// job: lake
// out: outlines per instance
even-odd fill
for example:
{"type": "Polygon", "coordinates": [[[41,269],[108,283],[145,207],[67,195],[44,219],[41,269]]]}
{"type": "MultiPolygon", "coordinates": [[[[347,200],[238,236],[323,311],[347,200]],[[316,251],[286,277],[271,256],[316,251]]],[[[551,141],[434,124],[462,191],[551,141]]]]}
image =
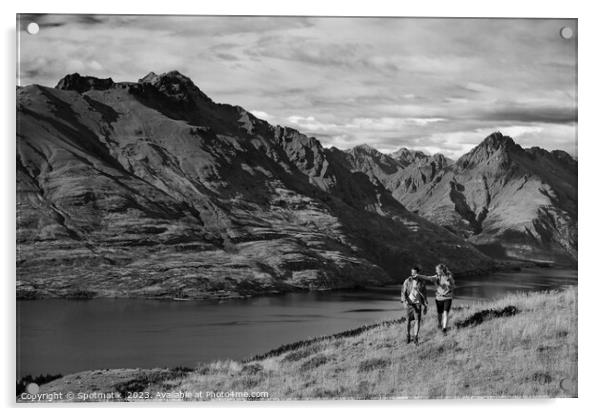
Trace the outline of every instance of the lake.
{"type": "MultiPolygon", "coordinates": [[[[311,337],[338,332],[376,321],[399,318],[401,314],[399,299],[400,285],[357,291],[343,291],[296,293],[222,302],[198,301],[168,301],[133,299],[108,299],[74,300],[57,299],[17,301],[17,377],[50,373],[66,374],[89,369],[170,367],[181,365],[193,367],[200,362],[225,358],[240,359],[264,352],[283,344],[311,337]]],[[[509,293],[563,288],[577,283],[577,270],[535,268],[513,273],[497,273],[482,277],[457,279],[454,305],[497,298],[509,293]]],[[[431,309],[425,319],[433,319],[434,303],[432,286],[429,286],[429,301],[431,309]]]]}

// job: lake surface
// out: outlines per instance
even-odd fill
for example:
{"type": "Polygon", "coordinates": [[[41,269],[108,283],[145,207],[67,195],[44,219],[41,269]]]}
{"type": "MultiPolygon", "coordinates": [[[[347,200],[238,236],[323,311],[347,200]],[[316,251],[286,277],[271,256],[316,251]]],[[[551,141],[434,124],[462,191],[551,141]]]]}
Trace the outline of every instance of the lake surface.
{"type": "MultiPolygon", "coordinates": [[[[64,300],[60,299],[17,301],[17,378],[28,374],[55,373],[66,374],[89,369],[171,367],[179,365],[194,366],[200,362],[224,358],[241,359],[301,339],[338,332],[376,321],[399,318],[401,314],[399,299],[400,285],[359,291],[346,291],[299,293],[222,302],[192,301],[185,302],[131,299],[64,300]]],[[[577,270],[536,268],[514,273],[499,273],[477,278],[457,279],[454,305],[501,297],[509,293],[555,289],[577,284],[577,270]]],[[[429,301],[434,311],[433,290],[429,286],[429,301]]]]}

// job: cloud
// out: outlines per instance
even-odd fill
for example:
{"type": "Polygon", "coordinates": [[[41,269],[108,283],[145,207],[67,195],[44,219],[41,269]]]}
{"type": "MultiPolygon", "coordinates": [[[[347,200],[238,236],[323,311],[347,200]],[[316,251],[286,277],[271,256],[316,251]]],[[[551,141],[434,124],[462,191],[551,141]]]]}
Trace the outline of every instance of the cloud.
{"type": "Polygon", "coordinates": [[[232,54],[228,53],[217,53],[216,56],[224,60],[231,61],[238,61],[239,59],[238,57],[232,54]]]}
{"type": "Polygon", "coordinates": [[[17,20],[19,24],[20,30],[25,30],[27,26],[30,22],[34,22],[38,24],[41,29],[63,26],[69,24],[100,24],[105,22],[110,16],[78,14],[69,15],[61,14],[32,14],[24,13],[17,15],[17,20]]]}
{"type": "Polygon", "coordinates": [[[569,124],[577,122],[577,109],[573,106],[540,106],[532,105],[532,106],[514,103],[508,103],[503,108],[483,113],[483,119],[495,121],[535,122],[548,123],[562,123],[569,124]]]}
{"type": "Polygon", "coordinates": [[[440,152],[454,157],[496,130],[512,132],[519,143],[566,150],[573,153],[576,148],[577,99],[576,94],[576,37],[567,42],[557,35],[561,26],[571,26],[577,34],[577,20],[545,19],[324,18],[301,17],[58,15],[19,15],[20,22],[37,21],[42,28],[37,36],[20,35],[19,84],[39,83],[52,86],[67,73],[73,72],[125,81],[136,80],[150,71],[158,73],[176,69],[190,77],[214,101],[242,106],[270,123],[290,126],[322,140],[326,144],[344,148],[366,143],[383,150],[394,150],[402,146],[440,152]]]}
{"type": "Polygon", "coordinates": [[[382,130],[386,131],[391,130],[402,129],[411,126],[418,126],[422,127],[434,123],[445,121],[444,118],[429,117],[421,118],[416,117],[404,118],[382,117],[380,118],[355,118],[347,127],[374,131],[378,131],[382,130]]]}
{"type": "Polygon", "coordinates": [[[268,121],[274,117],[270,114],[263,111],[257,110],[251,110],[250,112],[256,117],[260,119],[262,119],[268,121]]]}
{"type": "Polygon", "coordinates": [[[313,116],[303,116],[294,115],[286,118],[287,122],[298,127],[302,129],[307,130],[314,132],[323,132],[336,131],[342,128],[342,126],[335,123],[326,123],[319,121],[313,116]]]}

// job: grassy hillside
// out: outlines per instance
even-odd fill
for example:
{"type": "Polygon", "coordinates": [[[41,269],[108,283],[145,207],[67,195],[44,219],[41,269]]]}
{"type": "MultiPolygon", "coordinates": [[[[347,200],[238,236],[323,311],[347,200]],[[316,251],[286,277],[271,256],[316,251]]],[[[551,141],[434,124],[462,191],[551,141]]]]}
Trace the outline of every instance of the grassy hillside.
{"type": "Polygon", "coordinates": [[[422,329],[420,345],[405,344],[403,319],[375,324],[339,334],[308,340],[285,346],[246,361],[219,361],[201,365],[195,369],[127,370],[107,370],[74,374],[42,386],[41,391],[118,391],[127,396],[128,392],[147,391],[154,400],[157,392],[202,392],[200,397],[195,394],[191,399],[209,400],[216,399],[206,392],[269,392],[269,399],[334,399],[343,398],[366,399],[391,398],[498,397],[577,397],[577,288],[571,288],[564,291],[513,295],[496,301],[454,308],[451,315],[452,329],[446,337],[436,331],[434,310],[429,311],[422,329]]]}

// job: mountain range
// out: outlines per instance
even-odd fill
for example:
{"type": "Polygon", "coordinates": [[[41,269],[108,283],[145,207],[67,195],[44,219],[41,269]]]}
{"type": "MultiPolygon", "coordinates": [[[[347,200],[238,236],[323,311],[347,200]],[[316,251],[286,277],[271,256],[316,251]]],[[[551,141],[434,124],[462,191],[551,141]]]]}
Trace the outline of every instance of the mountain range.
{"type": "Polygon", "coordinates": [[[390,191],[393,197],[408,209],[464,238],[492,257],[569,264],[575,264],[577,260],[577,161],[566,152],[557,150],[551,152],[537,147],[524,149],[507,136],[497,131],[455,162],[439,154],[429,156],[404,152],[404,157],[400,160],[397,153],[386,155],[365,146],[360,146],[341,153],[347,161],[350,170],[364,173],[390,191]]]}
{"type": "Polygon", "coordinates": [[[442,261],[459,273],[487,270],[496,265],[491,256],[507,258],[539,258],[550,261],[574,261],[576,253],[577,162],[564,152],[524,149],[497,132],[455,163],[442,155],[430,155],[405,149],[388,156],[366,146],[345,151],[324,148],[318,140],[287,127],[269,125],[241,107],[215,103],[185,76],[174,70],[160,75],[151,73],[136,82],[119,82],[74,74],[65,76],[54,88],[36,85],[17,88],[17,294],[19,298],[116,296],[190,299],[233,297],[309,289],[346,288],[399,282],[416,263],[429,270],[442,261]]]}

